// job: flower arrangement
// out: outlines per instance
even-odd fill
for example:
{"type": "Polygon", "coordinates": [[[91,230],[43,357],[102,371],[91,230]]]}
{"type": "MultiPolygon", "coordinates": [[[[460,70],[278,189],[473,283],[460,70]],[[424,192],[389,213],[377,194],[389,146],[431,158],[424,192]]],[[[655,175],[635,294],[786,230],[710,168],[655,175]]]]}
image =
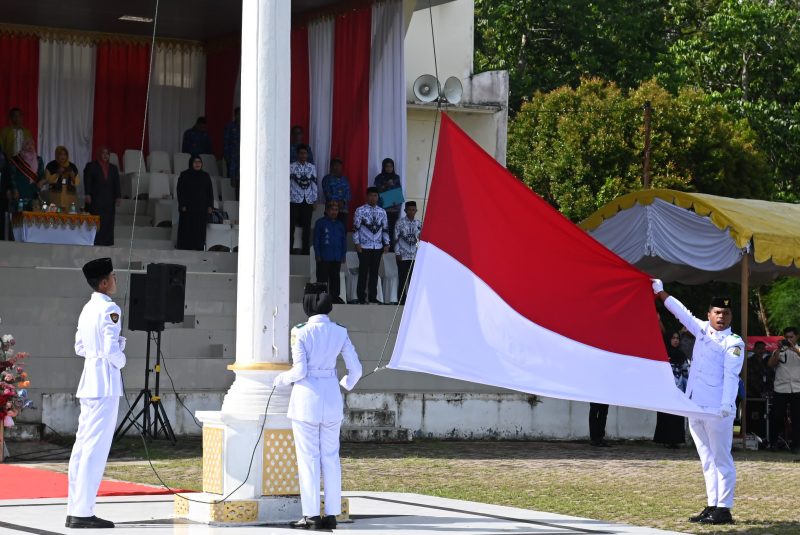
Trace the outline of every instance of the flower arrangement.
{"type": "Polygon", "coordinates": [[[15,424],[13,420],[23,409],[33,407],[33,402],[28,397],[27,388],[31,385],[22,363],[29,355],[24,352],[15,352],[13,348],[16,342],[12,335],[7,334],[0,337],[0,426],[11,427],[15,424]]]}

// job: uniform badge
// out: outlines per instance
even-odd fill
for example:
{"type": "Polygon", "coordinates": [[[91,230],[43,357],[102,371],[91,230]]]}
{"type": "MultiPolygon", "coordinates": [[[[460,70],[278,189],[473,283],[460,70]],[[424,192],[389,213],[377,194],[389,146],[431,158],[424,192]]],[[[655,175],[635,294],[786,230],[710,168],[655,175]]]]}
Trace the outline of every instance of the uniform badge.
{"type": "Polygon", "coordinates": [[[737,346],[733,350],[733,354],[738,357],[739,356],[741,355],[741,348],[737,346]]]}
{"type": "Polygon", "coordinates": [[[111,313],[110,316],[111,321],[116,324],[119,320],[119,314],[115,313],[111,313]]]}

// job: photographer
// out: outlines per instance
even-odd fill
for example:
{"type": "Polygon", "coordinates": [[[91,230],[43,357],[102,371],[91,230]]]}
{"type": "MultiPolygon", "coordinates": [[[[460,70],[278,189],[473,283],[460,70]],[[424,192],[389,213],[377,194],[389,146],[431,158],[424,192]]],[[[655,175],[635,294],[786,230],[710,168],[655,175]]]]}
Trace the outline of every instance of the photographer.
{"type": "MultiPolygon", "coordinates": [[[[785,428],[786,408],[788,404],[792,422],[800,422],[800,346],[798,346],[797,328],[789,327],[784,330],[784,339],[780,341],[778,349],[773,352],[767,363],[768,367],[775,369],[774,395],[774,402],[770,425],[770,444],[773,449],[778,445],[778,436],[785,428]]],[[[791,448],[793,453],[800,453],[800,425],[795,423],[792,427],[791,448]]],[[[789,438],[785,435],[784,439],[788,442],[789,438]]]]}

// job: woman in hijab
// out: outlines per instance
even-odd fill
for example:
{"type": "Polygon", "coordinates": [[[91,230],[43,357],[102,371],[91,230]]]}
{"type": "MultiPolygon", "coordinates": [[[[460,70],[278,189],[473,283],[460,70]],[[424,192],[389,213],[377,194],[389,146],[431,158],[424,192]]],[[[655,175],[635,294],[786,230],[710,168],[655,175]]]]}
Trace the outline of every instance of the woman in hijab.
{"type": "Polygon", "coordinates": [[[180,174],[177,184],[177,196],[180,213],[177,240],[177,249],[192,250],[204,250],[208,217],[213,208],[213,190],[210,175],[202,169],[202,159],[197,155],[192,155],[189,160],[189,168],[180,174]]]}
{"type": "Polygon", "coordinates": [[[375,177],[373,185],[377,188],[380,196],[379,200],[379,204],[387,213],[389,235],[393,247],[394,228],[400,214],[400,211],[404,201],[401,190],[395,198],[395,202],[387,206],[384,202],[384,197],[382,194],[389,191],[402,188],[401,180],[399,175],[395,173],[395,165],[393,159],[389,158],[385,158],[382,163],[382,172],[375,177]]]}
{"type": "Polygon", "coordinates": [[[79,184],[78,168],[69,160],[69,153],[65,146],[58,146],[55,150],[55,159],[47,164],[45,171],[45,175],[50,188],[49,202],[54,203],[65,211],[69,209],[71,204],[76,202],[77,185],[79,184]]]}
{"type": "MultiPolygon", "coordinates": [[[[685,443],[685,417],[657,412],[657,422],[653,442],[664,444],[667,448],[678,448],[680,444],[685,443]]],[[[676,385],[680,390],[685,391],[688,377],[689,364],[685,355],[680,349],[681,337],[679,331],[671,331],[665,342],[676,385]]]]}
{"type": "Polygon", "coordinates": [[[85,203],[89,213],[100,216],[100,227],[96,233],[94,245],[112,246],[114,242],[115,208],[120,204],[120,178],[119,171],[116,165],[110,163],[110,154],[107,147],[102,146],[97,149],[96,159],[85,166],[84,174],[85,203]]]}
{"type": "Polygon", "coordinates": [[[18,154],[12,158],[9,165],[11,177],[10,183],[13,200],[23,200],[23,209],[31,209],[31,201],[39,197],[39,192],[46,182],[43,162],[36,152],[35,145],[32,139],[25,139],[18,154]]]}

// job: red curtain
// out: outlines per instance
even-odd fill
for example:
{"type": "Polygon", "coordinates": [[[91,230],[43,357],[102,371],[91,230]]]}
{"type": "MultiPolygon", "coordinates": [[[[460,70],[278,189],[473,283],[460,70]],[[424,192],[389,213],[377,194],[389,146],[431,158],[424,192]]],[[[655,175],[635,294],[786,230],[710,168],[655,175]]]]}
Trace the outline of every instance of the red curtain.
{"type": "Polygon", "coordinates": [[[23,125],[29,129],[35,141],[38,136],[38,93],[39,71],[39,40],[35,37],[9,35],[1,34],[0,39],[0,93],[0,113],[2,117],[0,124],[4,126],[7,121],[7,112],[14,107],[20,108],[23,113],[23,125]]]}
{"type": "MultiPolygon", "coordinates": [[[[334,47],[334,70],[331,157],[340,157],[344,163],[344,171],[350,182],[352,194],[350,217],[352,222],[353,210],[365,202],[365,189],[372,183],[368,173],[369,119],[371,24],[371,8],[366,7],[337,17],[335,24],[334,47]]],[[[319,162],[322,166],[328,162],[319,162]]]]}
{"type": "MultiPolygon", "coordinates": [[[[291,126],[300,125],[303,129],[306,143],[310,142],[309,135],[310,95],[310,86],[308,36],[308,30],[306,26],[292,27],[291,36],[291,99],[290,116],[291,126]]],[[[319,167],[321,162],[316,162],[319,167]]]]}
{"type": "MultiPolygon", "coordinates": [[[[111,152],[116,152],[121,160],[126,149],[139,149],[141,145],[145,115],[150,54],[149,46],[117,43],[99,43],[97,48],[92,150],[94,154],[99,146],[107,146],[111,152]]],[[[148,141],[145,127],[145,134],[143,151],[146,155],[148,151],[148,141]]]]}
{"type": "Polygon", "coordinates": [[[241,57],[241,46],[239,38],[239,43],[213,50],[209,50],[206,56],[206,95],[205,110],[209,133],[215,155],[220,159],[223,155],[224,128],[233,119],[234,103],[236,83],[239,76],[241,57]]]}

